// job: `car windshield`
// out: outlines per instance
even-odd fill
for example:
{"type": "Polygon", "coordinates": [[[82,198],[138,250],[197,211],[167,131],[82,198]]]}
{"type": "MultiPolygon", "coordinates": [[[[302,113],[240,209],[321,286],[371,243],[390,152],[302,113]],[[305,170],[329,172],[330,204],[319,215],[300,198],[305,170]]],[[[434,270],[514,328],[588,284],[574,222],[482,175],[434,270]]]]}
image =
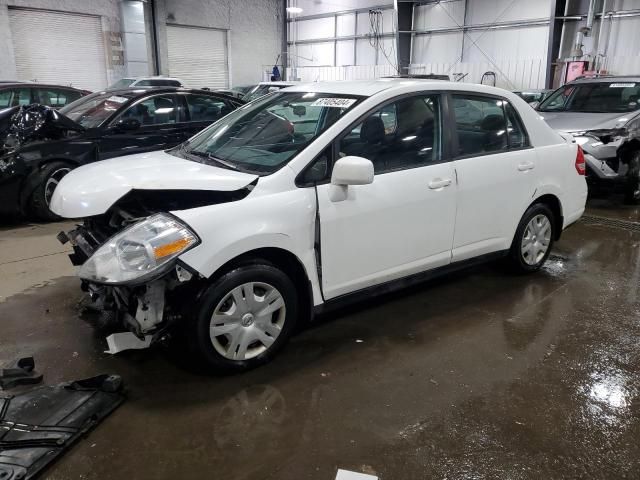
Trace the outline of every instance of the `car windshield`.
{"type": "Polygon", "coordinates": [[[125,103],[129,101],[131,97],[130,95],[116,95],[112,93],[99,93],[84,97],[60,109],[60,112],[81,125],[86,128],[94,128],[101,124],[121,107],[125,103]]]}
{"type": "Polygon", "coordinates": [[[559,111],[568,112],[611,113],[620,112],[628,112],[640,109],[638,102],[640,94],[640,83],[624,81],[616,82],[601,82],[567,85],[558,89],[540,104],[538,110],[545,112],[559,111]]]}
{"type": "Polygon", "coordinates": [[[109,86],[108,89],[112,89],[110,90],[117,89],[126,88],[130,86],[134,83],[135,79],[131,78],[124,78],[109,86]]]}
{"type": "Polygon", "coordinates": [[[206,129],[191,140],[170,152],[174,155],[212,165],[267,175],[279,169],[305,148],[322,132],[334,123],[359,101],[362,97],[308,92],[277,92],[238,109],[206,129]]]}

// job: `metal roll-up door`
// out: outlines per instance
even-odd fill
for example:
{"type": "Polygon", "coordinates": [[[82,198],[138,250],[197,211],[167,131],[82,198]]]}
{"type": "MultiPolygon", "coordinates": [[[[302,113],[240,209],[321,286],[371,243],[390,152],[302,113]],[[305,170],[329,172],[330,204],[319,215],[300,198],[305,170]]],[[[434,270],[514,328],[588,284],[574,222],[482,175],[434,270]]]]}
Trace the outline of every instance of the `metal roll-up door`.
{"type": "Polygon", "coordinates": [[[227,39],[225,31],[212,29],[167,25],[169,76],[180,78],[186,86],[193,88],[208,87],[212,89],[222,89],[228,87],[227,39]]]}
{"type": "Polygon", "coordinates": [[[93,91],[103,89],[107,84],[105,51],[100,18],[96,16],[28,9],[9,8],[9,21],[13,42],[18,80],[34,80],[41,83],[68,85],[93,91]]]}

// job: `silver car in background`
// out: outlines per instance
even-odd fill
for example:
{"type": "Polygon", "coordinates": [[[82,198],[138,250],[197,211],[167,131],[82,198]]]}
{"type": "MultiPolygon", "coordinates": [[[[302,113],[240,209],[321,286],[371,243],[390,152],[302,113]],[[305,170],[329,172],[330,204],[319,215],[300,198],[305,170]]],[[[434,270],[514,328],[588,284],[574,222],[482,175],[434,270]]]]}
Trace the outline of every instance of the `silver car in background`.
{"type": "Polygon", "coordinates": [[[640,203],[640,76],[604,76],[596,78],[582,78],[571,82],[559,88],[545,99],[537,108],[541,116],[551,127],[560,132],[572,134],[585,153],[587,169],[587,179],[591,191],[597,190],[604,191],[623,190],[626,203],[640,203]]]}

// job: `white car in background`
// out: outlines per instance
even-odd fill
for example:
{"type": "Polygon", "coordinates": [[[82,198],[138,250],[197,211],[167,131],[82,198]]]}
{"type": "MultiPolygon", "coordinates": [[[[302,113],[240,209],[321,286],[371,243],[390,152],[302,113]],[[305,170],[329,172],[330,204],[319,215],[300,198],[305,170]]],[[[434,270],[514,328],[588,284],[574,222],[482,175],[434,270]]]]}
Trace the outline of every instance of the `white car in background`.
{"type": "Polygon", "coordinates": [[[59,183],[50,208],[61,217],[86,219],[74,230],[59,237],[71,241],[83,286],[103,308],[115,310],[119,323],[132,333],[108,339],[112,350],[146,346],[173,329],[182,331],[203,362],[216,371],[241,371],[269,361],[290,337],[295,327],[331,306],[389,290],[488,259],[507,257],[518,272],[535,272],[542,267],[561,232],[583,215],[587,193],[582,150],[553,131],[526,102],[511,92],[487,86],[423,80],[383,79],[372,81],[303,84],[280,91],[239,108],[175,149],[106,160],[73,170],[59,183]]]}
{"type": "Polygon", "coordinates": [[[163,86],[174,87],[180,87],[184,86],[184,82],[178,78],[158,76],[153,76],[151,77],[129,77],[121,79],[106,88],[107,91],[126,88],[143,87],[159,87],[163,86]]]}

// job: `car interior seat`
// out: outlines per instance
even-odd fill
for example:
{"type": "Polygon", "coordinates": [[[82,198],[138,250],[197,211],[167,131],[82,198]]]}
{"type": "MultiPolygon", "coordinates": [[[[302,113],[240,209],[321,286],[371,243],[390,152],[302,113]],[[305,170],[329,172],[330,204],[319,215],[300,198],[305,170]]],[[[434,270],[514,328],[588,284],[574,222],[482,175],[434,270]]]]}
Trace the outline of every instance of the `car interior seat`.
{"type": "Polygon", "coordinates": [[[176,119],[176,111],[174,107],[173,101],[167,98],[162,97],[158,97],[154,99],[155,109],[153,124],[160,124],[175,123],[176,119]]]}
{"type": "Polygon", "coordinates": [[[495,114],[485,116],[481,122],[481,129],[484,133],[484,136],[482,148],[485,151],[494,151],[504,149],[506,146],[506,126],[504,116],[495,114]]]}

